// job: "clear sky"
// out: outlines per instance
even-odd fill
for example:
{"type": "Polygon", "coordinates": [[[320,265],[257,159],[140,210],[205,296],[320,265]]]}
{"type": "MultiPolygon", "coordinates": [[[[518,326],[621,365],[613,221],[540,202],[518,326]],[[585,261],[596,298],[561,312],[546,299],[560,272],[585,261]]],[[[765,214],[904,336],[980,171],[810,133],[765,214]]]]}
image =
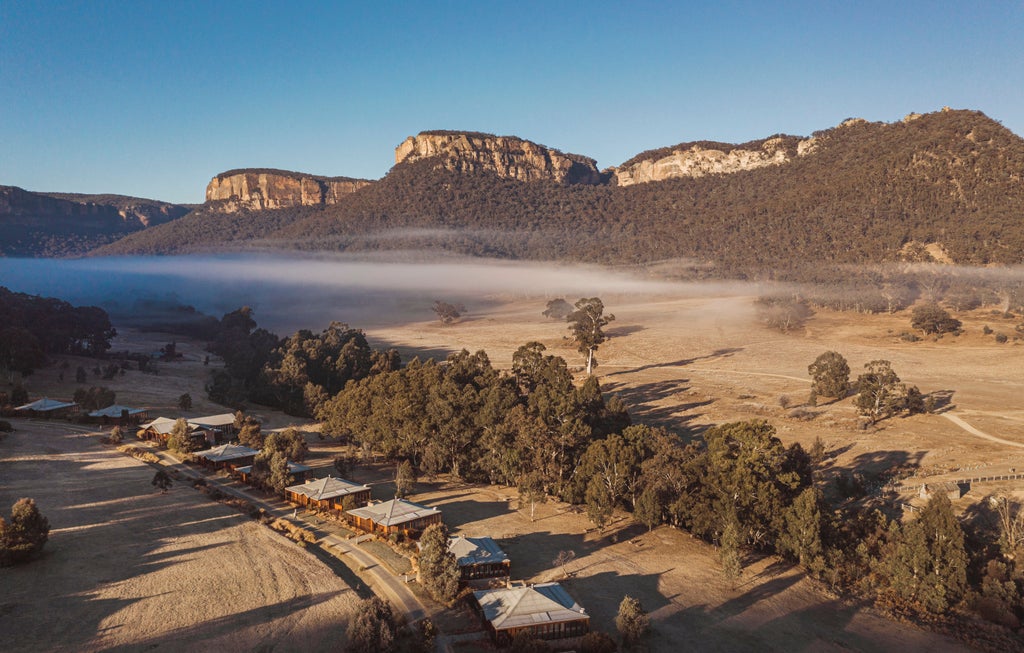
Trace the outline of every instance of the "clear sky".
{"type": "Polygon", "coordinates": [[[585,1],[362,2],[104,1],[59,2],[0,0],[0,184],[42,191],[117,193],[181,202],[202,202],[206,182],[218,172],[237,167],[273,167],[323,174],[379,179],[393,165],[393,150],[405,137],[427,129],[475,130],[516,136],[597,159],[599,167],[615,166],[643,150],[694,140],[741,142],[780,133],[807,135],[853,116],[886,122],[947,106],[981,110],[1018,134],[1024,134],[1024,1],[692,2],[585,1]]]}

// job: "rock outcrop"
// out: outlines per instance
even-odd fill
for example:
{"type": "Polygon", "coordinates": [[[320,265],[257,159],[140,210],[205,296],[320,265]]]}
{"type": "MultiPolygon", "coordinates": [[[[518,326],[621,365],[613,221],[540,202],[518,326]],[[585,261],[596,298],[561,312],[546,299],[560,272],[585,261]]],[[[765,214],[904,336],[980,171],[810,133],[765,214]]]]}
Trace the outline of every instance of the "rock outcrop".
{"type": "Polygon", "coordinates": [[[206,202],[223,202],[224,210],[234,210],[240,208],[255,210],[287,208],[291,207],[335,204],[344,196],[372,183],[371,181],[344,177],[324,177],[295,172],[267,169],[243,169],[221,173],[212,179],[206,189],[206,202]]]}
{"type": "Polygon", "coordinates": [[[806,155],[814,150],[815,142],[813,138],[804,140],[790,136],[777,136],[763,140],[740,145],[706,142],[686,143],[641,154],[620,166],[614,172],[617,183],[621,186],[686,177],[700,177],[711,174],[726,174],[787,163],[796,157],[806,155]]]}
{"type": "Polygon", "coordinates": [[[490,171],[501,177],[527,182],[549,180],[561,184],[598,184],[603,180],[593,159],[580,155],[564,153],[520,138],[468,132],[427,131],[406,139],[395,150],[395,165],[426,159],[436,159],[438,167],[457,172],[490,171]]]}

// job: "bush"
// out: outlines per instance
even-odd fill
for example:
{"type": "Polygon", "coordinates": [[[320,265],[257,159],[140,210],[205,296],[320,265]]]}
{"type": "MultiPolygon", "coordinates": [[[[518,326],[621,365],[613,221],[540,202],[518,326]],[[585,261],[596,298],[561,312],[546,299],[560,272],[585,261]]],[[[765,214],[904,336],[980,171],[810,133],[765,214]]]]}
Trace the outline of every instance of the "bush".
{"type": "Polygon", "coordinates": [[[994,331],[987,325],[986,324],[983,328],[983,334],[986,335],[991,335],[994,331]]]}
{"type": "Polygon", "coordinates": [[[14,431],[13,427],[10,422],[4,420],[0,420],[0,432],[8,433],[14,431]]]}
{"type": "Polygon", "coordinates": [[[999,333],[995,335],[995,341],[998,343],[1006,343],[1008,340],[1008,336],[1003,333],[999,333]]]}
{"type": "Polygon", "coordinates": [[[29,498],[22,498],[13,505],[10,521],[0,518],[0,566],[7,566],[29,561],[39,553],[47,540],[50,527],[47,519],[39,512],[33,499],[29,498]]]}

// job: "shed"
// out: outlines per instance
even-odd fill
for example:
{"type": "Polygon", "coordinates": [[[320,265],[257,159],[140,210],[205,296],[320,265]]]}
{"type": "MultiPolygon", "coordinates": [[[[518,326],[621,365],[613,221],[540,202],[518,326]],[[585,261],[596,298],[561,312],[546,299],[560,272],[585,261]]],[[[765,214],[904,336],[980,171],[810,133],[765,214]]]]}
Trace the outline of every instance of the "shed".
{"type": "Polygon", "coordinates": [[[519,633],[525,633],[535,639],[553,640],[580,637],[589,631],[589,616],[559,583],[545,583],[536,585],[475,591],[473,595],[475,607],[498,646],[507,646],[519,633]]]}
{"type": "Polygon", "coordinates": [[[371,487],[362,485],[345,480],[329,476],[285,488],[285,496],[287,500],[300,505],[342,513],[347,508],[356,508],[366,505],[370,498],[371,487]]]}
{"type": "Polygon", "coordinates": [[[441,522],[441,511],[405,500],[396,498],[391,500],[345,511],[355,526],[365,531],[384,534],[401,533],[409,537],[417,537],[429,525],[441,522]]]}
{"type": "Polygon", "coordinates": [[[923,499],[930,499],[935,492],[946,494],[951,501],[956,500],[961,498],[963,494],[963,487],[959,484],[952,482],[944,482],[935,484],[922,484],[919,496],[923,499]]]}

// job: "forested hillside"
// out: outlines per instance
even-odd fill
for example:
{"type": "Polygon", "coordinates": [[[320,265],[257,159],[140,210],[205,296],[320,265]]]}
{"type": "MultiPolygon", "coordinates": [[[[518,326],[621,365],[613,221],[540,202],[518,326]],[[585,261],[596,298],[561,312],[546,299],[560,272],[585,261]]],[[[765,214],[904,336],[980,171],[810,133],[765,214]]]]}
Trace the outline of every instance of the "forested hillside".
{"type": "Polygon", "coordinates": [[[952,261],[965,264],[1020,263],[1024,258],[1024,140],[977,111],[942,111],[888,124],[852,120],[814,135],[814,149],[783,164],[739,172],[637,184],[630,186],[567,186],[544,181],[524,183],[485,173],[466,174],[436,169],[428,159],[396,166],[383,180],[350,194],[334,206],[225,215],[201,210],[167,225],[136,234],[97,251],[106,254],[190,252],[202,249],[248,246],[334,251],[402,249],[427,249],[505,258],[622,263],[639,263],[681,257],[721,275],[790,274],[810,263],[868,263],[900,260],[911,244],[939,244],[952,261]]]}

